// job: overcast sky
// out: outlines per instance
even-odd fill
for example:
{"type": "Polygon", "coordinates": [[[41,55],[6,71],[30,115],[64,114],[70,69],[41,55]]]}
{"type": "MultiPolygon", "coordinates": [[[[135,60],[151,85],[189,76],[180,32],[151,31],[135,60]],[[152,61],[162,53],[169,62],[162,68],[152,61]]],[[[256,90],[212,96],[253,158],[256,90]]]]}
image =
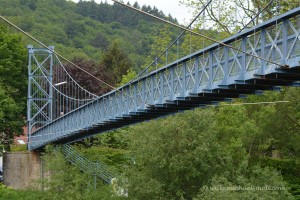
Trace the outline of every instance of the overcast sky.
{"type": "MultiPolygon", "coordinates": [[[[192,15],[192,10],[191,10],[183,5],[180,5],[179,0],[122,0],[126,3],[129,1],[131,5],[135,2],[137,1],[138,2],[140,6],[145,5],[155,6],[160,10],[162,10],[167,16],[170,12],[171,16],[177,18],[178,21],[183,24],[187,24],[191,21],[192,15]]],[[[95,0],[95,2],[99,3],[102,1],[100,0],[95,0]]],[[[106,1],[109,3],[113,3],[113,1],[109,0],[106,1]]],[[[78,2],[78,0],[74,0],[72,1],[78,2]]]]}

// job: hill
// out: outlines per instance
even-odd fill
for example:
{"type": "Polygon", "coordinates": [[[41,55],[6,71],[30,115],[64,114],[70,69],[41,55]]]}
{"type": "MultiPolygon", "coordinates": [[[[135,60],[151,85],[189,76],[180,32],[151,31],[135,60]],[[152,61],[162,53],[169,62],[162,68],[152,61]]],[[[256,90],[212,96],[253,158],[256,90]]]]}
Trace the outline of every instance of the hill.
{"type": "MultiPolygon", "coordinates": [[[[127,10],[118,5],[112,5],[105,3],[98,4],[93,1],[80,1],[76,3],[70,1],[62,0],[0,0],[0,15],[6,17],[25,31],[29,33],[45,44],[55,46],[58,52],[71,59],[77,57],[92,59],[97,61],[102,57],[103,53],[113,41],[118,42],[123,50],[128,54],[130,58],[136,66],[141,66],[145,57],[150,53],[150,47],[154,42],[155,36],[159,36],[159,30],[163,28],[165,25],[147,17],[141,15],[133,11],[127,10]]],[[[176,23],[178,22],[170,15],[166,15],[155,7],[146,6],[146,5],[141,6],[136,3],[133,6],[160,17],[167,18],[176,23]]],[[[31,44],[34,42],[24,37],[24,44],[31,44]]]]}

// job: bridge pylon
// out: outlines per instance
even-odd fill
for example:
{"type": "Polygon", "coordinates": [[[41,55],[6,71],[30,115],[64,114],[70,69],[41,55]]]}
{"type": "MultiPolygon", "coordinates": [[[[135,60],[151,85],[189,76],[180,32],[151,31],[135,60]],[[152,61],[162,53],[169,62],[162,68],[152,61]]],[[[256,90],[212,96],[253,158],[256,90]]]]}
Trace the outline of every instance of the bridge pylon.
{"type": "Polygon", "coordinates": [[[28,138],[28,148],[30,151],[31,135],[32,132],[49,123],[53,120],[53,108],[52,110],[53,102],[53,90],[52,86],[53,78],[53,53],[54,47],[50,45],[49,49],[41,48],[35,48],[31,45],[28,45],[28,83],[27,116],[27,122],[28,132],[27,130],[28,138]]]}

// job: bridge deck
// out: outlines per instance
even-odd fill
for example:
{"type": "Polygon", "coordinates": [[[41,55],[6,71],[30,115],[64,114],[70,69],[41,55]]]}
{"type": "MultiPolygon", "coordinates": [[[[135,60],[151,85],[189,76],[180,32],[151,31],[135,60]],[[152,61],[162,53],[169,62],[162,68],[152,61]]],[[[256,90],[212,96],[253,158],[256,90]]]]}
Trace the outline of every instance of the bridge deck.
{"type": "Polygon", "coordinates": [[[30,138],[29,149],[39,149],[50,143],[69,143],[89,136],[118,128],[182,111],[223,101],[229,101],[233,98],[238,98],[248,94],[259,93],[263,90],[278,90],[278,86],[294,86],[299,85],[300,75],[299,63],[300,59],[300,7],[222,41],[243,51],[286,66],[281,68],[275,65],[230,48],[215,44],[180,59],[146,75],[97,99],[55,120],[34,132],[30,138]]]}

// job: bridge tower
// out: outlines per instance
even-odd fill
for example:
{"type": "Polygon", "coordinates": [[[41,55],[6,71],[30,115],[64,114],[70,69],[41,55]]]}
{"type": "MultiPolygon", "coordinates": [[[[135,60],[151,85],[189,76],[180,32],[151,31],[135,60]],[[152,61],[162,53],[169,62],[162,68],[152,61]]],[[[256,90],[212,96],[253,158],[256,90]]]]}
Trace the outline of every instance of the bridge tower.
{"type": "Polygon", "coordinates": [[[27,131],[28,139],[28,148],[30,151],[31,133],[39,128],[51,122],[53,118],[52,108],[53,104],[53,90],[52,86],[53,80],[53,55],[54,47],[50,45],[49,49],[41,48],[35,48],[31,45],[28,45],[28,88],[27,111],[27,119],[28,133],[27,131]]]}

